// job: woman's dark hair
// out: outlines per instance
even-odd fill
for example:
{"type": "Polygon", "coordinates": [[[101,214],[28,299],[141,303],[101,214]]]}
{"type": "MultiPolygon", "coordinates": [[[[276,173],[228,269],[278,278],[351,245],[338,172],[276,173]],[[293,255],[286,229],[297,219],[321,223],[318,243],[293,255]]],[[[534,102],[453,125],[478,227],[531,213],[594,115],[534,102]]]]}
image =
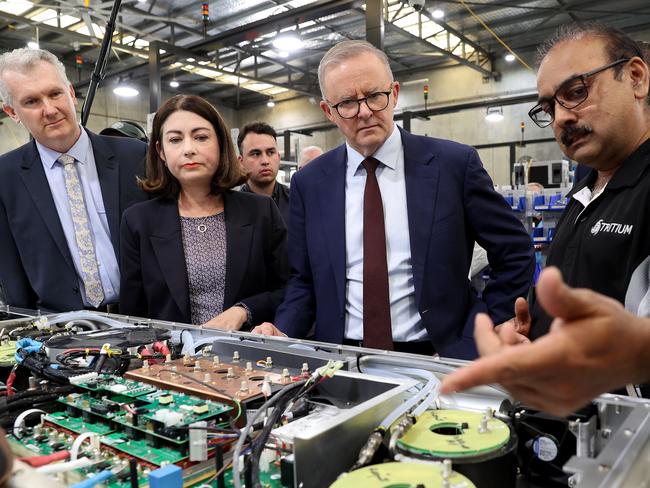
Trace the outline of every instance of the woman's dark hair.
{"type": "Polygon", "coordinates": [[[180,185],[178,181],[171,173],[158,153],[157,144],[162,145],[161,135],[163,123],[174,113],[178,111],[186,111],[191,112],[205,119],[211,123],[216,133],[219,146],[219,161],[217,169],[212,181],[211,190],[216,194],[246,182],[246,175],[242,170],[236,155],[227,124],[213,105],[203,98],[195,95],[176,95],[165,102],[157,111],[155,115],[146,158],[145,178],[138,178],[138,185],[144,191],[152,195],[166,197],[177,197],[180,191],[180,185]]]}

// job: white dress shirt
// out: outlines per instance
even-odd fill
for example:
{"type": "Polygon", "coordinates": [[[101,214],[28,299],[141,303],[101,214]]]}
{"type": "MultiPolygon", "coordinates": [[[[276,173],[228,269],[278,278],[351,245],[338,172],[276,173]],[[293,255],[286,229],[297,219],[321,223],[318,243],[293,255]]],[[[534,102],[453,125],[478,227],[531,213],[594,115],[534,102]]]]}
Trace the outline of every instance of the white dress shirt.
{"type": "MultiPolygon", "coordinates": [[[[93,237],[98,265],[99,273],[105,296],[104,303],[116,303],[119,298],[119,267],[112,243],[98,175],[90,138],[85,130],[81,127],[81,135],[71,149],[65,153],[73,157],[78,161],[76,165],[83,191],[85,203],[93,237]]],[[[66,190],[63,165],[57,162],[62,153],[49,149],[36,141],[37,147],[62,227],[79,279],[79,286],[84,304],[89,307],[80,271],[80,262],[71,213],[66,190]]]]}
{"type": "MultiPolygon", "coordinates": [[[[378,167],[376,173],[382,198],[385,223],[390,305],[393,340],[397,342],[423,341],[428,340],[427,332],[422,323],[415,300],[414,280],[412,268],[405,179],[403,146],[399,130],[393,125],[393,131],[389,137],[373,156],[381,163],[378,167]]],[[[347,164],[345,198],[346,278],[346,297],[345,338],[355,340],[363,340],[363,207],[366,176],[366,171],[361,163],[366,158],[347,144],[347,164]]]]}

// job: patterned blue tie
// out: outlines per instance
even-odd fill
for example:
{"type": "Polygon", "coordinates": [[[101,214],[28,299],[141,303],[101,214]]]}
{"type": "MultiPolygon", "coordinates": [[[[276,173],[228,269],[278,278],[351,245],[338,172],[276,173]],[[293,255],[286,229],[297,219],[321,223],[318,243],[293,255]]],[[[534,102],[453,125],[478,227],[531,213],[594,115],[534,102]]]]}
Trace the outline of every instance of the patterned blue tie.
{"type": "Polygon", "coordinates": [[[66,190],[71,211],[76,242],[79,255],[81,277],[84,284],[87,301],[94,307],[98,307],[103,301],[105,296],[100,278],[94,243],[81,185],[75,164],[75,158],[64,153],[58,160],[63,166],[66,190]]]}

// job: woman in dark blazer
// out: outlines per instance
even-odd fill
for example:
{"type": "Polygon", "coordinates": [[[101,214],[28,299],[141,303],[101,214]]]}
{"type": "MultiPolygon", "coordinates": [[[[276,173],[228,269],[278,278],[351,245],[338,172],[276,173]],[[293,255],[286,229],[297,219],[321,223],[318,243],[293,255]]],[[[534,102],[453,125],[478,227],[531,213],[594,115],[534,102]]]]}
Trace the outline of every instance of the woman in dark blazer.
{"type": "Polygon", "coordinates": [[[246,180],[235,154],[228,127],[214,107],[201,97],[179,94],[167,101],[155,114],[147,158],[145,178],[138,182],[142,189],[157,198],[130,207],[123,215],[120,244],[121,289],[120,294],[120,312],[129,315],[189,323],[230,330],[246,329],[255,324],[273,320],[276,309],[283,297],[283,288],[288,275],[286,248],[286,229],[277,207],[270,198],[231,190],[246,180]]]}

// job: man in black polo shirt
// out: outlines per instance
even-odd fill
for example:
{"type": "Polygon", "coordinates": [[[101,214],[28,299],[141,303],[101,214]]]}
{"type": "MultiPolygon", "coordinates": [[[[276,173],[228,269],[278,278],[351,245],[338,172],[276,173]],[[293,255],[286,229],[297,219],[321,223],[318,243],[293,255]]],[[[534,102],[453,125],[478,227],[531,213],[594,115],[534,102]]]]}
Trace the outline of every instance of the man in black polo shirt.
{"type": "MultiPolygon", "coordinates": [[[[624,303],[632,274],[650,254],[650,220],[646,213],[650,206],[650,108],[648,101],[649,71],[642,47],[619,30],[599,25],[571,25],[560,28],[539,50],[541,61],[537,78],[539,102],[529,113],[534,122],[541,127],[551,126],[558,144],[567,156],[594,170],[570,192],[566,209],[559,221],[546,264],[558,267],[567,283],[572,287],[589,288],[624,303]]],[[[534,339],[548,333],[552,319],[535,303],[529,316],[525,301],[521,298],[516,306],[515,330],[534,339]]]]}
{"type": "Polygon", "coordinates": [[[240,154],[239,158],[240,162],[249,175],[247,183],[242,186],[241,191],[251,192],[269,196],[273,199],[278,207],[286,225],[288,225],[289,209],[289,188],[276,180],[280,165],[280,156],[277,145],[277,135],[274,129],[269,124],[262,122],[254,122],[246,125],[240,130],[237,141],[240,154]]]}

